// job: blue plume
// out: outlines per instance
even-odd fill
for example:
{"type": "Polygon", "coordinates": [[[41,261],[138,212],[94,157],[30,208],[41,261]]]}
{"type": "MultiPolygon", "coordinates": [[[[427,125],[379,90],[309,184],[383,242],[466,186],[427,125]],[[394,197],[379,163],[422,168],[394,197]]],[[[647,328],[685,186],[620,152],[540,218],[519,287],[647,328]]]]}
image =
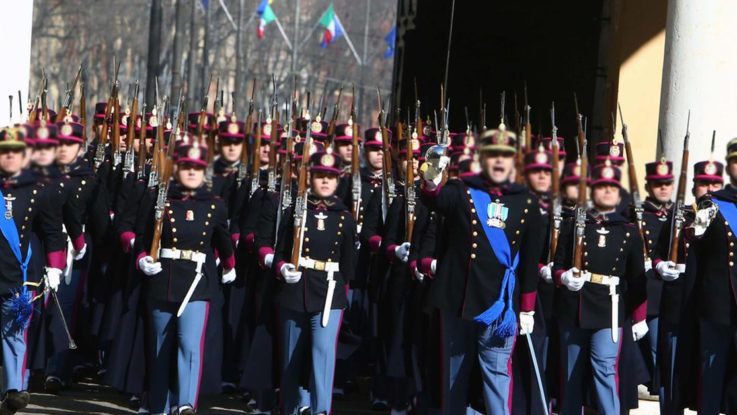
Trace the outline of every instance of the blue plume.
{"type": "Polygon", "coordinates": [[[22,292],[16,291],[12,293],[11,300],[11,312],[15,314],[15,317],[13,323],[13,329],[18,330],[24,328],[26,323],[33,312],[32,299],[30,292],[22,292]]]}

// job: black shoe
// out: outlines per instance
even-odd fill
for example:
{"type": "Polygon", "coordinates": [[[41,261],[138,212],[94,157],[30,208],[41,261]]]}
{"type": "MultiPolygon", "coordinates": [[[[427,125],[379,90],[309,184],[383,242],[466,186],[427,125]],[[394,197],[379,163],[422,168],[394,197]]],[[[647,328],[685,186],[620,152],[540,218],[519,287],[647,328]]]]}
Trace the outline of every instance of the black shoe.
{"type": "Polygon", "coordinates": [[[17,391],[13,390],[8,392],[5,399],[0,407],[0,415],[8,415],[15,414],[19,410],[25,408],[28,404],[30,400],[30,394],[26,391],[17,391]]]}
{"type": "Polygon", "coordinates": [[[196,415],[195,411],[191,406],[187,405],[182,405],[178,410],[178,415],[196,415]]]}
{"type": "Polygon", "coordinates": [[[45,381],[44,385],[44,389],[46,393],[55,394],[59,394],[64,387],[64,383],[58,377],[52,376],[48,376],[45,381]]]}

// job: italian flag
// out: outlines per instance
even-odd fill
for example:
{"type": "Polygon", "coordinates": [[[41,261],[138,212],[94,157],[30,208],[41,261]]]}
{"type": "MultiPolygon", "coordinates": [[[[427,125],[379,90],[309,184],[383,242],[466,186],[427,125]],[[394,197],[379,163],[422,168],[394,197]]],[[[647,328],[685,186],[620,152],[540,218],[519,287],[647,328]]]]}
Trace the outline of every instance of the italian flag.
{"type": "Polygon", "coordinates": [[[319,24],[325,28],[324,35],[321,43],[321,47],[325,48],[335,41],[338,38],[344,34],[344,30],[337,15],[334,12],[333,6],[332,2],[328,8],[319,20],[319,24]]]}
{"type": "Polygon", "coordinates": [[[261,1],[258,7],[257,12],[260,18],[257,33],[259,39],[264,38],[264,29],[267,24],[277,19],[270,5],[273,0],[261,0],[261,1]]]}

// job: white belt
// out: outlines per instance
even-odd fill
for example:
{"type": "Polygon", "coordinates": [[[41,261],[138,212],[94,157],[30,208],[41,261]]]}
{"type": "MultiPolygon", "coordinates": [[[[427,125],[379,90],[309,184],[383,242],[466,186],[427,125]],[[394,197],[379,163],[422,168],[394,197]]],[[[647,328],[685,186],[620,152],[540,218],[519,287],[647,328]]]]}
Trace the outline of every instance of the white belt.
{"type": "Polygon", "coordinates": [[[161,248],[159,257],[164,259],[181,260],[190,261],[196,263],[195,276],[177,312],[177,317],[181,316],[190,300],[198,284],[202,277],[202,267],[206,260],[206,254],[198,251],[173,249],[167,248],[161,248]]]}
{"type": "Polygon", "coordinates": [[[321,322],[322,328],[327,326],[332,305],[332,298],[333,298],[336,285],[336,281],[334,278],[334,273],[339,271],[339,263],[328,261],[317,261],[309,258],[299,257],[299,266],[304,268],[327,272],[327,277],[328,287],[327,289],[321,322]]]}
{"type": "Polygon", "coordinates": [[[305,268],[319,271],[323,271],[331,273],[338,272],[339,270],[339,263],[335,262],[325,261],[320,261],[308,258],[300,257],[299,262],[299,266],[305,268]]]}
{"type": "Polygon", "coordinates": [[[609,288],[609,293],[611,301],[611,336],[614,343],[617,343],[619,331],[618,322],[618,311],[619,295],[616,291],[616,287],[619,285],[620,279],[619,277],[587,272],[583,272],[582,276],[584,280],[590,283],[608,286],[609,288]]]}
{"type": "Polygon", "coordinates": [[[599,274],[587,272],[583,272],[582,276],[586,282],[603,285],[607,285],[609,286],[613,285],[615,286],[619,285],[620,279],[619,277],[599,274]]]}
{"type": "Polygon", "coordinates": [[[160,251],[160,258],[166,259],[183,260],[189,261],[197,263],[204,263],[206,260],[206,254],[201,252],[189,250],[182,250],[166,248],[162,248],[160,251]]]}

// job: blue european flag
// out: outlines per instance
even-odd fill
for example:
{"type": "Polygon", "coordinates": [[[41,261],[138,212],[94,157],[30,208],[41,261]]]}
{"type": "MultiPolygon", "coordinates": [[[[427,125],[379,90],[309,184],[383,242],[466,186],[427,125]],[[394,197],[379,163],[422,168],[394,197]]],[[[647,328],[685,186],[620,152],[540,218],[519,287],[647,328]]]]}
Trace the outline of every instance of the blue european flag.
{"type": "Polygon", "coordinates": [[[396,35],[396,26],[394,26],[391,30],[386,36],[385,39],[386,44],[387,42],[387,48],[384,57],[386,59],[390,58],[394,55],[396,35]]]}

